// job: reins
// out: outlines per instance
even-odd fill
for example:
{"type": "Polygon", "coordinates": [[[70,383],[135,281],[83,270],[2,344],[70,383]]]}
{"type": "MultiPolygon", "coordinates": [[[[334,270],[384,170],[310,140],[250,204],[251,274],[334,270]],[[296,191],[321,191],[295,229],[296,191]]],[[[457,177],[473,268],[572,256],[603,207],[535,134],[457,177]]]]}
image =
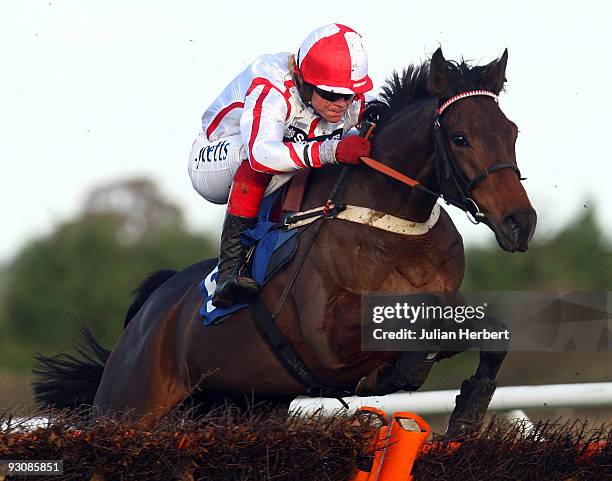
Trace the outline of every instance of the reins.
{"type": "Polygon", "coordinates": [[[464,204],[462,203],[446,197],[442,194],[434,191],[421,184],[420,182],[384,164],[369,157],[362,157],[361,159],[364,164],[373,169],[385,175],[393,178],[413,188],[424,192],[436,197],[442,198],[446,203],[464,210],[464,204]]]}

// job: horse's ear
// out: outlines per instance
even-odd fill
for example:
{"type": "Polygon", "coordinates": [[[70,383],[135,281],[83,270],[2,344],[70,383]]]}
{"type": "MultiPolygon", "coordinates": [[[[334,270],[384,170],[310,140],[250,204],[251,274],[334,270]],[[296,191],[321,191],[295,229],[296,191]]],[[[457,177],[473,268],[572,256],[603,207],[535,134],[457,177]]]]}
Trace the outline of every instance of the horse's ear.
{"type": "Polygon", "coordinates": [[[498,95],[503,87],[506,80],[505,75],[509,50],[505,49],[501,57],[490,64],[485,74],[483,81],[483,87],[498,95]]]}
{"type": "Polygon", "coordinates": [[[447,62],[443,55],[441,48],[439,47],[434,53],[431,59],[430,64],[427,88],[431,95],[435,97],[443,97],[447,91],[449,79],[449,74],[447,62]]]}

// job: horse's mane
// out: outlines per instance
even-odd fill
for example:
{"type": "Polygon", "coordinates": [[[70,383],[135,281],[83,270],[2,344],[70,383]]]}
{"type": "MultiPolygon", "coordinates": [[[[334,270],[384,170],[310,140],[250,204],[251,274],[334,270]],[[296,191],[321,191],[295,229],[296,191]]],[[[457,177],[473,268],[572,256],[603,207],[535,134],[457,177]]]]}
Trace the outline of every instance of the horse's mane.
{"type": "MultiPolygon", "coordinates": [[[[378,99],[368,103],[364,115],[366,120],[382,125],[390,119],[401,110],[412,104],[432,97],[427,87],[429,75],[429,60],[420,65],[410,65],[402,70],[401,74],[396,71],[387,79],[381,89],[378,99]]],[[[490,65],[480,66],[472,66],[462,58],[461,62],[449,61],[447,63],[449,70],[449,97],[462,91],[483,88],[483,77],[490,65]]]]}

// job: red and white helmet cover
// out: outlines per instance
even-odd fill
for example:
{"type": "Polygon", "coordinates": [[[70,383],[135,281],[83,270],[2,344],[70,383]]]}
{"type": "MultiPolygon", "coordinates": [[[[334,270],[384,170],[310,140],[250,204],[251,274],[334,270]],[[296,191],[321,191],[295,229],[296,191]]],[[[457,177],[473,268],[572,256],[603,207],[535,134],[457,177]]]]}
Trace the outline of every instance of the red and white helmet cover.
{"type": "Polygon", "coordinates": [[[314,31],[304,40],[298,52],[296,61],[298,70],[305,82],[327,91],[346,94],[356,94],[363,93],[372,89],[372,81],[368,75],[368,64],[367,55],[361,35],[349,27],[335,23],[318,28],[314,31]]]}

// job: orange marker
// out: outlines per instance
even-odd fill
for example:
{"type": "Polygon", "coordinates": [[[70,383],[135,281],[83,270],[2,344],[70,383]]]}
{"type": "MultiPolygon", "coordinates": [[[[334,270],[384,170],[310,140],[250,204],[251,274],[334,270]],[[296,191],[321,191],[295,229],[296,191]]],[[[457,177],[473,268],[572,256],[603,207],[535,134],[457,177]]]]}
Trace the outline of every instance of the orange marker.
{"type": "Polygon", "coordinates": [[[431,433],[429,425],[421,418],[415,414],[408,412],[398,412],[393,414],[391,423],[389,427],[385,450],[381,453],[380,468],[377,472],[373,468],[367,481],[412,481],[413,477],[411,474],[414,463],[423,445],[431,433]]]}

